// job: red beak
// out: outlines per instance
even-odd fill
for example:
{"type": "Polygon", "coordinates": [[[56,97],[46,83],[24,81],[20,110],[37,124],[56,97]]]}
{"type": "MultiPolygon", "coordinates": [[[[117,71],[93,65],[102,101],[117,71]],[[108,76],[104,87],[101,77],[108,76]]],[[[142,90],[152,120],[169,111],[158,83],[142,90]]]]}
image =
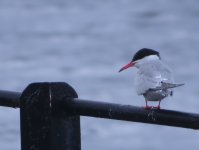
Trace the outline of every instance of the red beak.
{"type": "Polygon", "coordinates": [[[120,72],[130,67],[132,67],[137,63],[135,62],[131,62],[127,64],[118,71],[120,72]]]}

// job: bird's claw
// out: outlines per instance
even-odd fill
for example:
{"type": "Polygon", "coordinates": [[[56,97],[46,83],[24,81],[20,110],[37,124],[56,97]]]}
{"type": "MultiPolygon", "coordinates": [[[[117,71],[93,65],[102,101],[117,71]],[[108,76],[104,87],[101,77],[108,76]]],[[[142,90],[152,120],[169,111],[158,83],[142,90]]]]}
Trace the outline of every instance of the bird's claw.
{"type": "Polygon", "coordinates": [[[144,106],[144,109],[158,109],[159,111],[160,107],[160,106],[155,107],[153,106],[144,106]]]}
{"type": "Polygon", "coordinates": [[[152,109],[154,107],[150,106],[144,106],[144,109],[152,109]]]}

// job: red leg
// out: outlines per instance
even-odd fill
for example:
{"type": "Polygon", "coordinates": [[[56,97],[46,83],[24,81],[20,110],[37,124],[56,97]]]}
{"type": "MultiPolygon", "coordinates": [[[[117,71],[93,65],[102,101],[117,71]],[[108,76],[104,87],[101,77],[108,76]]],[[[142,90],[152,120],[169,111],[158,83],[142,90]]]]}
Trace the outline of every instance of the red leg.
{"type": "Polygon", "coordinates": [[[148,107],[147,100],[145,100],[146,105],[145,105],[144,109],[152,109],[153,108],[160,109],[160,105],[161,101],[158,102],[158,106],[157,107],[149,106],[148,107]]]}
{"type": "Polygon", "coordinates": [[[144,108],[147,109],[152,109],[150,108],[152,107],[148,106],[147,101],[145,98],[145,102],[146,104],[144,108]]]}
{"type": "Polygon", "coordinates": [[[161,101],[159,99],[159,102],[157,108],[158,109],[160,109],[160,105],[161,101]]]}

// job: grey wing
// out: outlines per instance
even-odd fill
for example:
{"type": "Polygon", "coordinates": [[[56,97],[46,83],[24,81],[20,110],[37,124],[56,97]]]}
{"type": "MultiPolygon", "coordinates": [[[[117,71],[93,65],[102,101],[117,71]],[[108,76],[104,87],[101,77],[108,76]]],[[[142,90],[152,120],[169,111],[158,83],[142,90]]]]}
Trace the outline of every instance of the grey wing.
{"type": "Polygon", "coordinates": [[[161,82],[170,83],[174,83],[173,77],[172,75],[172,71],[165,65],[160,61],[156,62],[148,64],[147,64],[138,70],[136,78],[136,83],[135,81],[136,86],[136,90],[139,96],[145,93],[149,90],[151,89],[155,89],[157,87],[159,88],[161,86],[161,82]],[[154,71],[151,71],[152,70],[154,71]]]}
{"type": "Polygon", "coordinates": [[[167,66],[161,62],[160,61],[160,66],[158,66],[157,71],[158,69],[158,73],[159,71],[161,75],[161,82],[168,83],[174,83],[174,80],[171,69],[167,66]]]}
{"type": "Polygon", "coordinates": [[[148,89],[152,91],[164,90],[171,89],[177,87],[185,85],[183,84],[178,84],[168,83],[163,82],[162,81],[161,86],[157,86],[159,87],[148,89]]]}
{"type": "MultiPolygon", "coordinates": [[[[185,84],[175,84],[174,81],[171,69],[166,66],[166,65],[161,62],[161,67],[159,67],[157,68],[158,72],[162,73],[161,74],[161,78],[160,85],[154,88],[150,89],[151,90],[156,90],[154,91],[161,90],[165,90],[170,89],[184,85],[185,84]]],[[[171,89],[170,91],[172,91],[171,89]]]]}
{"type": "Polygon", "coordinates": [[[185,84],[180,84],[166,83],[162,82],[161,85],[161,86],[154,88],[150,88],[145,94],[144,92],[144,97],[148,100],[152,101],[156,101],[161,100],[170,95],[171,96],[173,95],[173,91],[170,89],[177,87],[184,85],[185,84]]]}

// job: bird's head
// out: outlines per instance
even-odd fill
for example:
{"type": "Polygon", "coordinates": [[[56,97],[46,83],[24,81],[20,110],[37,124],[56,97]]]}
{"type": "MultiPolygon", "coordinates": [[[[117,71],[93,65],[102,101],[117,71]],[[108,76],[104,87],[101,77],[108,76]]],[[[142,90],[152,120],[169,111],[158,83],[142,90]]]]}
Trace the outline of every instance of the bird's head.
{"type": "Polygon", "coordinates": [[[152,56],[154,56],[155,59],[160,59],[160,56],[159,52],[156,51],[151,49],[145,48],[143,48],[141,49],[135,53],[134,57],[133,58],[130,62],[131,63],[129,63],[122,67],[119,71],[120,72],[131,67],[138,67],[140,63],[141,63],[148,58],[152,56]]]}

